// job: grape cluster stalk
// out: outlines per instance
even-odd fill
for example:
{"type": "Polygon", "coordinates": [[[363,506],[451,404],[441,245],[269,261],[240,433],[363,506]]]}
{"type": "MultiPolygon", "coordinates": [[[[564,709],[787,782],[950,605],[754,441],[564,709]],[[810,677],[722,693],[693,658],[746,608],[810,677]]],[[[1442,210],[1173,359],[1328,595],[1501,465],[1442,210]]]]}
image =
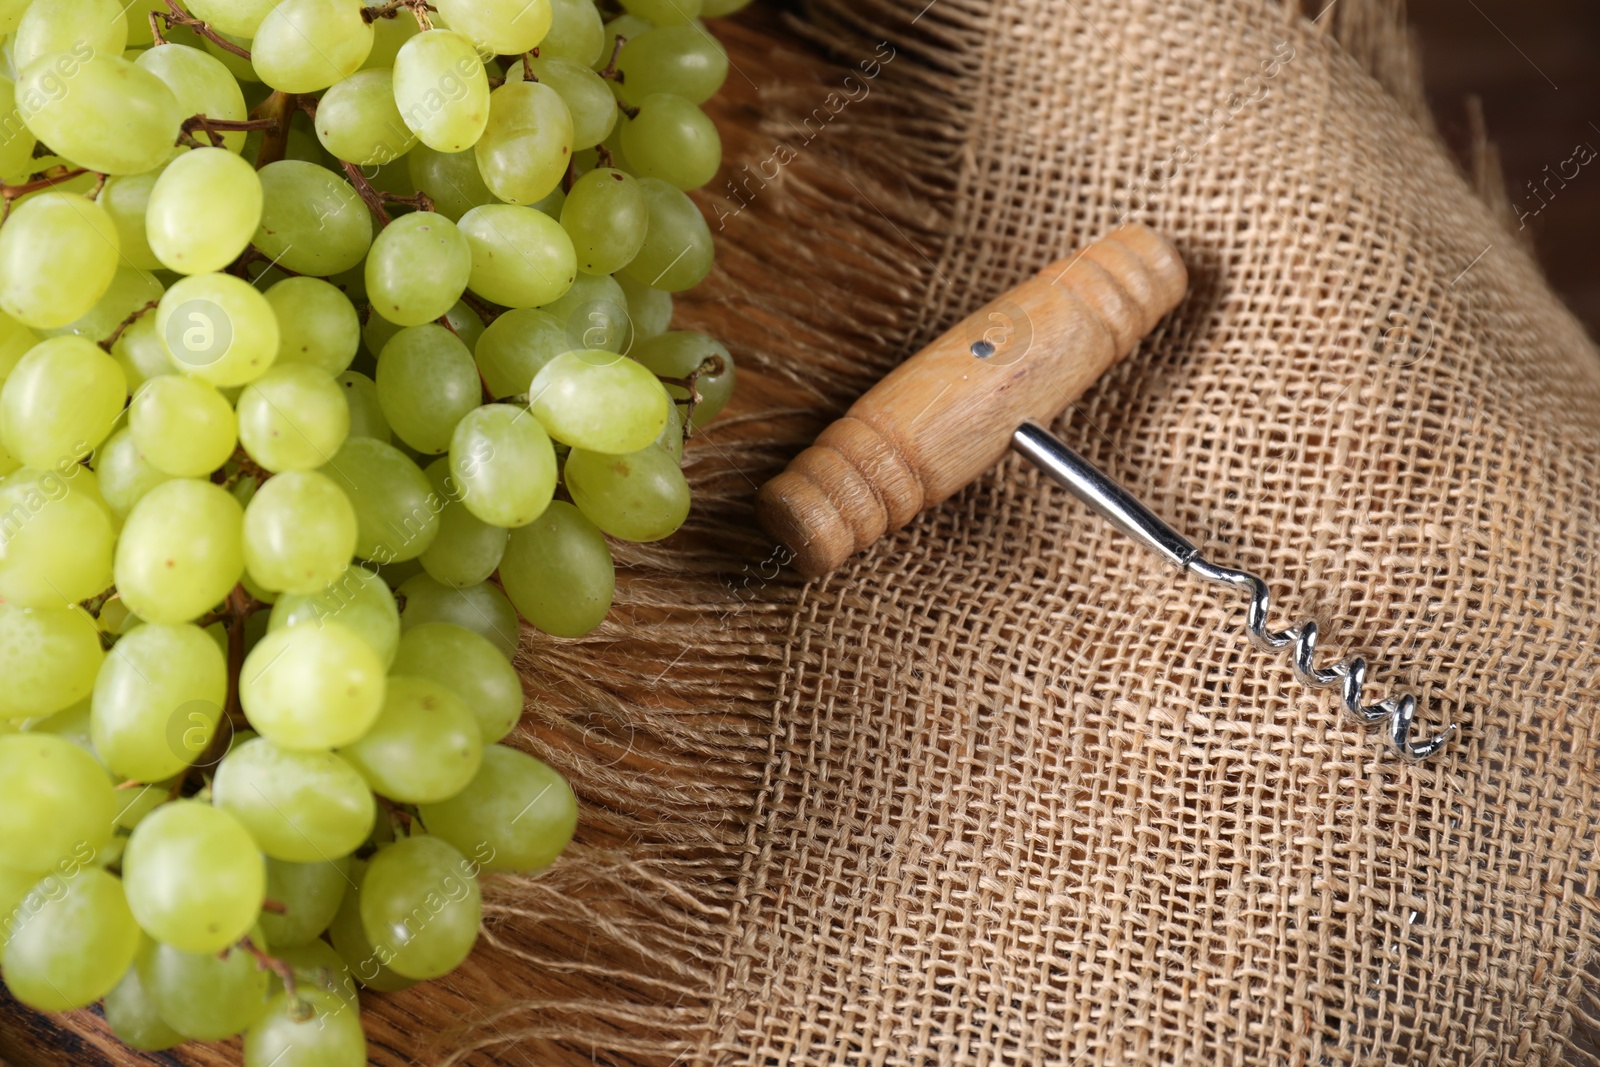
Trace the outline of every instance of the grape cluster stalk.
{"type": "Polygon", "coordinates": [[[390,991],[447,974],[468,958],[480,931],[483,874],[544,871],[562,854],[579,821],[576,796],[558,771],[505,742],[525,707],[515,655],[521,620],[557,637],[581,637],[602,624],[616,587],[611,542],[666,539],[687,519],[684,441],[728,403],[736,372],[727,348],[708,335],[671,329],[673,295],[699,284],[713,265],[712,235],[686,192],[709,182],[722,162],[719,133],[700,107],[722,86],[729,60],[700,19],[733,12],[741,0],[355,0],[0,0],[0,977],[21,1004],[52,1013],[100,1004],[112,1032],[134,1049],[240,1036],[249,1067],[337,1067],[367,1062],[357,990],[390,991]]]}

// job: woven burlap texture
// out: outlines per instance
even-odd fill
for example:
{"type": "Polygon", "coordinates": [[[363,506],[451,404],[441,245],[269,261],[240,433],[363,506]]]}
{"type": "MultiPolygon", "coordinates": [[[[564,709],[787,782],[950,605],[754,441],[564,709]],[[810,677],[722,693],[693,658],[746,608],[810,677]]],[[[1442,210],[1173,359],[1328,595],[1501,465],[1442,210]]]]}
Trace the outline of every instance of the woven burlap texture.
{"type": "Polygon", "coordinates": [[[588,642],[535,641],[526,661],[539,712],[525,740],[572,775],[586,808],[579,842],[549,876],[492,891],[488,958],[527,976],[452,1036],[458,1056],[502,1061],[757,1064],[1542,1064],[1592,1061],[1596,1028],[1596,624],[1600,614],[1600,355],[1427,127],[1393,5],[1345,0],[1321,18],[1249,0],[818,0],[800,25],[834,53],[810,83],[753,96],[734,74],[723,118],[738,189],[718,190],[720,275],[684,316],[727,334],[744,376],[737,412],[690,449],[701,504],[683,536],[631,552],[615,618],[588,642]],[[1182,307],[1057,423],[1061,434],[1222,562],[1261,572],[1277,593],[1277,625],[1315,615],[1329,646],[1367,657],[1376,694],[1416,693],[1425,730],[1458,720],[1462,737],[1437,762],[1409,768],[1341,717],[1336,694],[1299,686],[1285,661],[1247,646],[1239,601],[1173,573],[1014,459],[830,578],[807,586],[778,568],[750,518],[755,487],[893,363],[1031,271],[1131,217],[1170,235],[1192,270],[1182,307]],[[772,181],[748,180],[780,146],[791,148],[772,181]]]}

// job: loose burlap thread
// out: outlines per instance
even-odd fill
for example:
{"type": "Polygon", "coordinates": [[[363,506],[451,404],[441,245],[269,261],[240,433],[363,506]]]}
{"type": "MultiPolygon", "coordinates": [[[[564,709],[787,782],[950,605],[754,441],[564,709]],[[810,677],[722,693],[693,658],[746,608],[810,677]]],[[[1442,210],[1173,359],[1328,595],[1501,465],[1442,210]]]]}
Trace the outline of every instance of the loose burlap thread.
{"type": "Polygon", "coordinates": [[[617,609],[597,635],[570,643],[530,634],[521,659],[532,709],[516,740],[570,775],[585,812],[576,843],[547,875],[489,883],[485,944],[459,973],[368,1005],[375,1063],[624,1064],[1543,1064],[1597,1062],[1596,649],[1600,587],[1600,357],[1498,215],[1492,181],[1475,193],[1432,136],[1397,2],[1340,0],[1314,21],[1294,6],[1255,0],[814,0],[776,51],[761,29],[727,28],[736,68],[716,109],[733,184],[710,190],[720,267],[679,319],[727,338],[743,376],[738,401],[688,452],[699,504],[685,532],[664,544],[625,549],[617,609]],[[1248,648],[1240,602],[1173,574],[1014,459],[823,582],[801,584],[752,523],[754,489],[885,370],[982,302],[1126,218],[1149,223],[1175,240],[1194,278],[1186,303],[1058,422],[1059,433],[1222,561],[1268,577],[1283,621],[1314,614],[1330,646],[1368,657],[1374,691],[1417,694],[1425,729],[1458,720],[1463,736],[1435,763],[1407,768],[1340,716],[1336,695],[1294,683],[1286,661],[1248,648]]]}

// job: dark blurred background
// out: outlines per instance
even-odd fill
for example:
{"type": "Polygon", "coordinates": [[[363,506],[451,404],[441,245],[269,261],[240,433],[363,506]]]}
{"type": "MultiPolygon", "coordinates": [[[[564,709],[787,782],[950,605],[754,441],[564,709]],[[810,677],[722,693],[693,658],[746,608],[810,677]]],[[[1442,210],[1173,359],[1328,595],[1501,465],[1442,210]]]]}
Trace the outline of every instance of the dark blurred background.
{"type": "Polygon", "coordinates": [[[1468,97],[1478,97],[1488,138],[1499,153],[1509,200],[1520,210],[1551,283],[1596,338],[1600,340],[1600,3],[1595,0],[1409,0],[1409,13],[1421,52],[1428,97],[1440,129],[1465,163],[1470,157],[1473,127],[1468,97]],[[1580,167],[1573,155],[1584,145],[1596,158],[1580,167]],[[1570,175],[1578,173],[1562,182],[1548,179],[1562,170],[1570,175]]]}

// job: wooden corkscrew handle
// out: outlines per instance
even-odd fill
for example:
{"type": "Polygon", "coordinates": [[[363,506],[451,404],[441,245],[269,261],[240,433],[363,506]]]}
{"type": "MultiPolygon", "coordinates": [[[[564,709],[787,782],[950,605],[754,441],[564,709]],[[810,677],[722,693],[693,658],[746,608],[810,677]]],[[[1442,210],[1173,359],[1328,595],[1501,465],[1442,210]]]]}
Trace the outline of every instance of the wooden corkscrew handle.
{"type": "Polygon", "coordinates": [[[986,305],[888,374],[759,492],[758,515],[766,531],[793,551],[796,568],[811,578],[824,575],[925,509],[949,498],[999,461],[1024,420],[1051,421],[1141,339],[1185,295],[1187,271],[1172,244],[1144,225],[1130,224],[1116,230],[986,305]]]}

